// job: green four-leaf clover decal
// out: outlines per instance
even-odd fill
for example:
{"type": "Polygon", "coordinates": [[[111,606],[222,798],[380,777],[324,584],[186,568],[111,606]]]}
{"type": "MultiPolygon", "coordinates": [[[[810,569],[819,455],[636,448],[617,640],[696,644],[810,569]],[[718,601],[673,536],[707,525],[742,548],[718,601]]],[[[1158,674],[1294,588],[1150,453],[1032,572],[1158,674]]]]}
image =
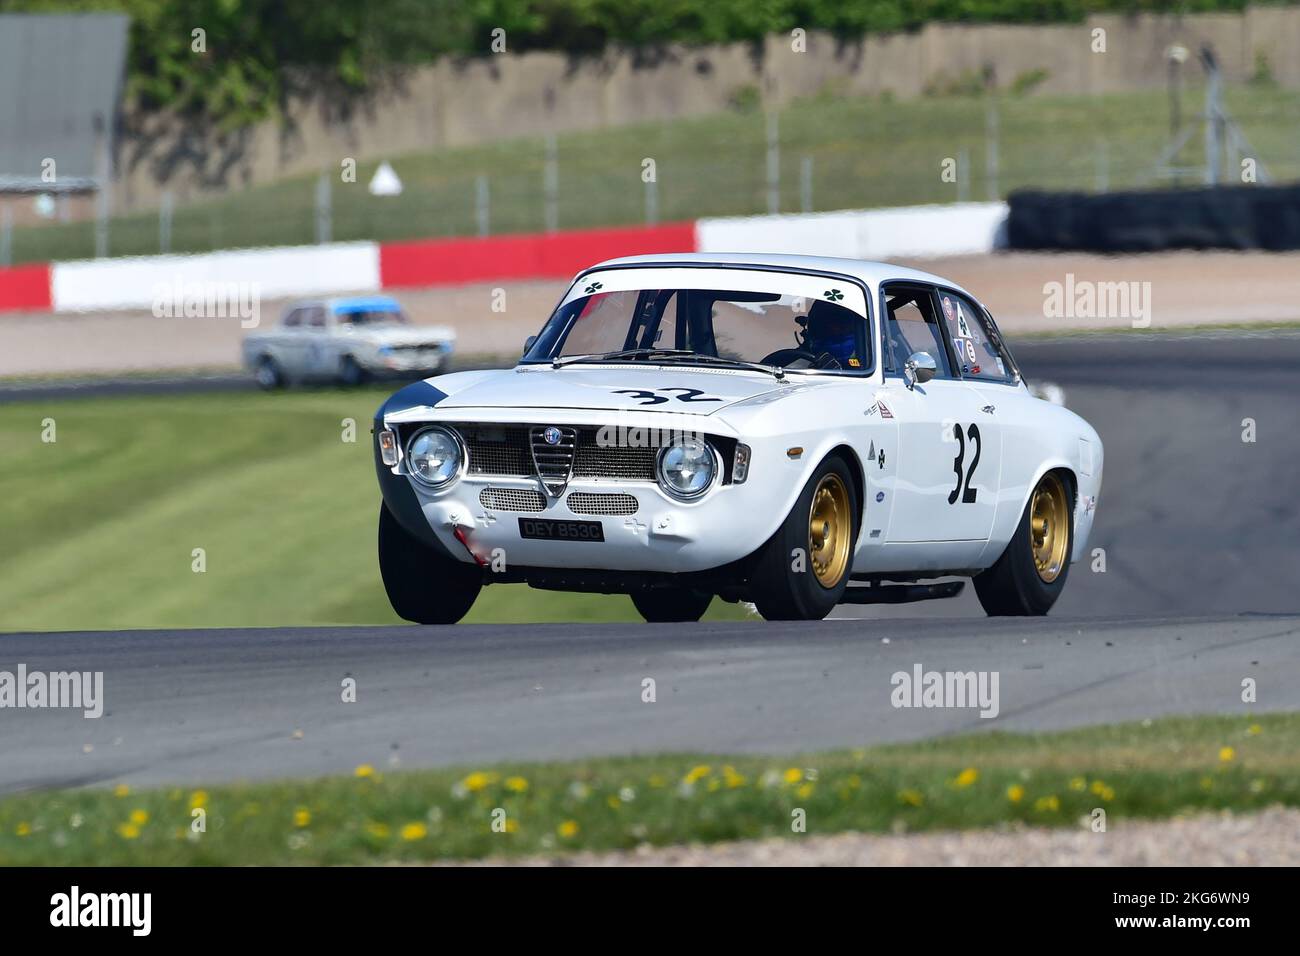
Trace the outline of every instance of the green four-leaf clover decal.
{"type": "Polygon", "coordinates": [[[843,299],[844,297],[843,293],[838,289],[829,289],[824,294],[827,299],[833,301],[838,301],[843,299]]]}
{"type": "Polygon", "coordinates": [[[592,283],[584,289],[584,294],[591,294],[602,288],[602,283],[598,281],[592,283]]]}

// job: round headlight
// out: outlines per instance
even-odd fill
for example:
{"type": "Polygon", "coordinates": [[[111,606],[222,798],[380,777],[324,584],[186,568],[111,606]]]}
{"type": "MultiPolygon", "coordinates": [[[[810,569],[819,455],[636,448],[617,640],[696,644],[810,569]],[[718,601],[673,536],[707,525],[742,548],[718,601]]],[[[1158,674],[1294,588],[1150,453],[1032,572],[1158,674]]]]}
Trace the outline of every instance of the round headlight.
{"type": "Polygon", "coordinates": [[[716,457],[711,447],[704,441],[693,438],[682,438],[665,447],[659,452],[657,469],[660,484],[667,493],[679,498],[694,498],[705,492],[713,482],[717,470],[716,457]]]}
{"type": "Polygon", "coordinates": [[[449,430],[439,427],[430,427],[418,432],[408,443],[406,456],[412,476],[426,485],[437,487],[445,485],[459,474],[463,459],[459,441],[449,430]]]}

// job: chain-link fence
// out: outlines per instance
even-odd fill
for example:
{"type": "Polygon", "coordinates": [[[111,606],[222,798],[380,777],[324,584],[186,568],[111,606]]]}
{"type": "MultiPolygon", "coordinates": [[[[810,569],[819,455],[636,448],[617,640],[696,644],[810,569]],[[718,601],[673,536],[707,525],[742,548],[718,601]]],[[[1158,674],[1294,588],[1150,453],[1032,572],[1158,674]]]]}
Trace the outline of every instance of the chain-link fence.
{"type": "MultiPolygon", "coordinates": [[[[1201,91],[1186,91],[1181,111],[1191,133],[1175,164],[1185,168],[1176,177],[1160,171],[1160,153],[1176,136],[1166,93],[1150,92],[1091,97],[942,97],[910,101],[826,99],[805,100],[770,116],[757,110],[395,158],[390,162],[404,185],[399,196],[372,196],[366,186],[377,164],[360,164],[354,181],[344,181],[337,161],[320,172],[182,206],[165,199],[159,210],[108,219],[107,254],[118,256],[367,239],[379,241],[524,232],[687,220],[703,217],[846,209],[1001,198],[1019,188],[1103,191],[1139,186],[1200,184],[1205,139],[1198,128],[1201,91]]],[[[1223,182],[1300,180],[1300,93],[1265,86],[1233,88],[1226,93],[1225,106],[1256,154],[1220,156],[1223,182]]],[[[94,257],[97,253],[95,221],[13,226],[14,216],[0,214],[0,251],[10,263],[94,257]]]]}

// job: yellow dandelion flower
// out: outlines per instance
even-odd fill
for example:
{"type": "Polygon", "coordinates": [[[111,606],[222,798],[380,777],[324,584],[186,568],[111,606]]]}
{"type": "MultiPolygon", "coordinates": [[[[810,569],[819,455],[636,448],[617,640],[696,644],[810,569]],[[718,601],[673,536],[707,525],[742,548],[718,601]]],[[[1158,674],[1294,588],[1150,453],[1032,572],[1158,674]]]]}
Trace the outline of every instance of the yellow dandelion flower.
{"type": "Polygon", "coordinates": [[[304,828],[310,825],[312,817],[310,810],[305,807],[299,807],[294,811],[293,820],[294,826],[298,828],[304,828]]]}
{"type": "Polygon", "coordinates": [[[1024,787],[1018,784],[1013,784],[1007,788],[1006,793],[1007,797],[1011,802],[1016,803],[1020,802],[1025,793],[1024,787]]]}
{"type": "Polygon", "coordinates": [[[124,784],[118,784],[113,791],[115,797],[119,798],[123,798],[129,795],[131,791],[128,785],[124,784]]]}
{"type": "Polygon", "coordinates": [[[377,839],[384,840],[388,839],[391,834],[391,828],[385,823],[372,821],[367,823],[365,828],[368,834],[377,839]]]}
{"type": "Polygon", "coordinates": [[[504,783],[507,790],[517,793],[523,793],[527,791],[529,786],[528,781],[524,778],[520,776],[513,776],[506,779],[504,783]]]}
{"type": "Polygon", "coordinates": [[[142,826],[148,822],[149,818],[148,812],[142,809],[136,809],[131,812],[129,816],[130,822],[138,826],[142,826]]]}
{"type": "Polygon", "coordinates": [[[661,775],[655,774],[648,777],[648,785],[652,788],[662,788],[665,784],[665,780],[661,775]]]}
{"type": "Polygon", "coordinates": [[[956,787],[961,788],[966,788],[976,783],[979,777],[978,771],[974,768],[966,768],[957,776],[953,782],[956,787]]]}
{"type": "Polygon", "coordinates": [[[811,796],[814,791],[814,785],[811,783],[805,783],[796,790],[796,796],[801,799],[805,799],[811,796]]]}
{"type": "Polygon", "coordinates": [[[784,782],[792,785],[800,782],[803,778],[803,771],[798,768],[789,768],[784,772],[783,777],[784,782]]]}
{"type": "Polygon", "coordinates": [[[709,774],[711,768],[706,765],[697,765],[690,770],[683,778],[683,782],[689,784],[693,784],[709,774]]]}
{"type": "Polygon", "coordinates": [[[733,789],[745,786],[747,780],[744,776],[737,773],[731,768],[724,768],[724,782],[728,789],[733,789]]]}
{"type": "Polygon", "coordinates": [[[569,839],[577,835],[579,831],[579,826],[577,822],[573,820],[566,820],[560,824],[557,830],[558,834],[563,838],[569,839]]]}
{"type": "Polygon", "coordinates": [[[1103,794],[1106,789],[1106,786],[1102,780],[1094,780],[1091,784],[1089,788],[1092,793],[1099,796],[1103,794]]]}
{"type": "Polygon", "coordinates": [[[31,834],[32,830],[30,823],[24,821],[18,823],[15,832],[18,837],[25,837],[31,834]]]}
{"type": "Polygon", "coordinates": [[[117,832],[123,839],[132,840],[138,838],[140,834],[139,827],[131,823],[122,823],[116,828],[117,832]]]}
{"type": "Polygon", "coordinates": [[[1060,808],[1060,802],[1058,797],[1054,795],[1043,797],[1039,797],[1034,804],[1034,809],[1039,812],[1057,812],[1060,808]]]}
{"type": "Polygon", "coordinates": [[[461,782],[467,791],[476,792],[483,790],[491,783],[488,774],[481,772],[473,772],[461,782]]]}
{"type": "Polygon", "coordinates": [[[1234,747],[1228,746],[1224,746],[1219,751],[1218,757],[1220,761],[1225,763],[1233,761],[1236,755],[1234,747]]]}
{"type": "Polygon", "coordinates": [[[1251,724],[1247,730],[1247,735],[1252,736],[1258,735],[1262,733],[1262,727],[1258,724],[1251,724]]]}
{"type": "Polygon", "coordinates": [[[620,808],[622,804],[622,802],[618,796],[614,795],[609,795],[606,802],[609,807],[616,810],[620,808]]]}
{"type": "Polygon", "coordinates": [[[189,801],[189,805],[190,809],[205,808],[208,802],[208,795],[205,791],[199,790],[191,794],[189,801]]]}
{"type": "Polygon", "coordinates": [[[861,779],[859,775],[853,773],[848,779],[848,784],[851,789],[858,789],[861,785],[861,779]]]}
{"type": "Polygon", "coordinates": [[[373,766],[368,764],[361,764],[355,768],[354,775],[358,778],[364,779],[373,777],[375,773],[373,766]]]}
{"type": "Polygon", "coordinates": [[[505,833],[513,833],[517,832],[519,828],[519,824],[517,820],[513,818],[508,818],[505,823],[505,833]]]}
{"type": "Polygon", "coordinates": [[[1069,788],[1073,791],[1084,791],[1087,787],[1087,782],[1085,778],[1081,776],[1075,776],[1069,782],[1069,788]]]}
{"type": "Polygon", "coordinates": [[[1199,783],[1201,788],[1208,791],[1214,788],[1214,779],[1208,776],[1205,776],[1200,779],[1199,783]]]}
{"type": "Polygon", "coordinates": [[[922,793],[914,789],[906,789],[899,792],[897,796],[900,801],[908,805],[916,807],[922,806],[924,802],[924,798],[922,793]]]}
{"type": "Polygon", "coordinates": [[[1114,789],[1108,785],[1103,787],[1100,795],[1103,801],[1109,801],[1113,800],[1115,793],[1114,789]]]}
{"type": "Polygon", "coordinates": [[[400,832],[401,840],[409,842],[424,839],[427,835],[428,831],[426,825],[420,822],[412,822],[404,825],[400,832]]]}

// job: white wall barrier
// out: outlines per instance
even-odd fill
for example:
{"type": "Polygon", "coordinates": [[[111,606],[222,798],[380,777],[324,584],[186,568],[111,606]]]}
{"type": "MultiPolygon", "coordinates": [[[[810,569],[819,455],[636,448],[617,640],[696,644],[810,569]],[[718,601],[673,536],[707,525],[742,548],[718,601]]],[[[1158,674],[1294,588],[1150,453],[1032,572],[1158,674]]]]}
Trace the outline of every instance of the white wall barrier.
{"type": "Polygon", "coordinates": [[[1001,201],[793,215],[700,219],[696,224],[697,250],[703,252],[758,252],[833,256],[862,259],[922,258],[988,253],[1002,245],[1008,206],[1001,201]]]}
{"type": "Polygon", "coordinates": [[[160,289],[199,283],[236,283],[255,286],[264,299],[376,291],[380,288],[379,246],[371,241],[296,247],[268,248],[190,255],[172,255],[53,263],[51,284],[53,308],[57,312],[71,312],[151,308],[160,289]]]}

